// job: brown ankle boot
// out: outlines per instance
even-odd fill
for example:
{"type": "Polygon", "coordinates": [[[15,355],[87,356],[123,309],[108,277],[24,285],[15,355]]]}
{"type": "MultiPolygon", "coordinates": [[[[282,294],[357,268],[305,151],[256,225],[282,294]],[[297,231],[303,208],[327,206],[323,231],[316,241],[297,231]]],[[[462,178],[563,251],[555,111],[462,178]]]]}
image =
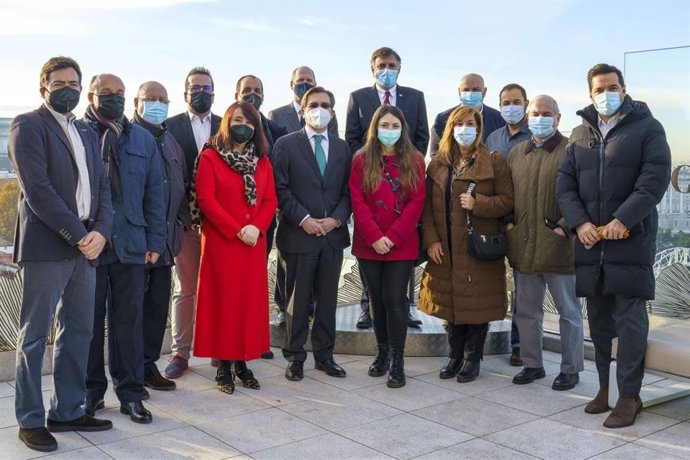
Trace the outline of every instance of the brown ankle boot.
{"type": "Polygon", "coordinates": [[[597,414],[604,413],[610,410],[608,403],[608,388],[600,388],[595,398],[588,403],[585,408],[585,412],[591,414],[597,414]]]}
{"type": "Polygon", "coordinates": [[[612,412],[604,422],[603,425],[608,428],[620,428],[633,425],[636,417],[642,410],[642,403],[639,397],[631,398],[619,398],[615,407],[612,412]]]}

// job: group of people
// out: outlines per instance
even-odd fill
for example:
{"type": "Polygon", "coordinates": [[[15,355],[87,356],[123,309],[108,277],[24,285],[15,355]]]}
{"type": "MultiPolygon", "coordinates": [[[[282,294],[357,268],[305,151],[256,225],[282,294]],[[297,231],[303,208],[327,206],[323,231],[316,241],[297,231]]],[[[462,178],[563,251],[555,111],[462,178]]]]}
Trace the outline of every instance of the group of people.
{"type": "Polygon", "coordinates": [[[258,391],[260,384],[246,363],[270,354],[267,260],[274,238],[279,258],[275,295],[286,337],[282,346],[288,381],[302,380],[309,335],[316,368],[333,377],[346,377],[346,371],[334,361],[335,316],[343,250],[350,245],[349,220],[355,221],[351,245],[365,287],[358,327],[374,329],[378,351],[367,373],[375,378],[386,375],[389,388],[405,386],[404,356],[407,328],[421,323],[410,311],[406,288],[420,254],[426,258],[418,309],[446,321],[450,354],[438,377],[465,383],[478,378],[489,322],[504,319],[507,308],[504,254],[488,259],[475,253],[480,241],[506,238],[515,284],[511,364],[524,367],[512,381],[523,385],[545,377],[542,359],[543,299],[548,286],[560,316],[562,363],[553,390],[573,389],[583,368],[583,318],[579,297],[585,297],[600,383],[599,394],[584,408],[587,413],[607,412],[611,340],[618,336],[618,380],[620,399],[603,425],[614,428],[630,425],[641,408],[640,393],[648,324],[644,300],[654,298],[653,262],[657,224],[656,207],[670,179],[670,154],[663,129],[644,103],[629,98],[620,69],[606,64],[595,65],[587,74],[591,104],[578,113],[584,121],[567,140],[558,130],[560,112],[555,98],[542,94],[529,100],[523,87],[512,82],[499,92],[500,111],[483,104],[487,89],[480,74],[465,74],[458,88],[460,104],[438,115],[429,131],[423,92],[398,85],[402,58],[391,48],[379,48],[370,57],[374,86],[353,91],[348,102],[345,140],[339,139],[333,93],[317,85],[313,69],[298,66],[291,75],[292,102],[265,115],[261,112],[264,90],[260,78],[249,74],[238,79],[234,100],[221,117],[212,113],[215,83],[208,69],[194,67],[185,78],[186,112],[168,118],[168,92],[159,82],[147,81],[138,88],[131,120],[125,116],[125,86],[112,74],[95,75],[89,82],[87,111],[80,121],[72,113],[80,98],[82,77],[78,63],[67,57],[50,58],[40,71],[41,108],[14,118],[7,146],[22,186],[14,258],[23,268],[24,284],[17,351],[16,408],[20,439],[30,448],[48,452],[58,447],[51,432],[108,430],[113,423],[96,417],[107,389],[104,358],[106,320],[110,373],[122,413],[138,423],[151,423],[152,415],[143,405],[149,390],[173,390],[193,355],[213,359],[218,390],[233,394],[236,382],[258,391]],[[41,364],[53,316],[57,322],[51,406],[46,420],[41,394],[41,364]],[[162,376],[158,367],[171,292],[173,267],[177,278],[172,311],[173,354],[162,376]]]}

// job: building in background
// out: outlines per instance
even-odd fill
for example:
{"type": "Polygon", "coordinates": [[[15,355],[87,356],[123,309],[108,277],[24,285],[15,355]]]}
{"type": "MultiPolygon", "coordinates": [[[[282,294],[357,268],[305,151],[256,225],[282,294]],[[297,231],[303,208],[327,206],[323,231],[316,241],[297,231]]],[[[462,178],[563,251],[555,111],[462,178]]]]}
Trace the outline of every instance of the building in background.
{"type": "MultiPolygon", "coordinates": [[[[690,193],[682,193],[671,184],[668,189],[662,200],[657,207],[659,214],[659,227],[663,229],[667,229],[673,232],[679,232],[690,233],[690,193]]],[[[680,168],[678,180],[679,188],[687,192],[688,185],[690,184],[690,166],[680,168]]],[[[673,163],[673,170],[690,162],[684,161],[673,163]]]]}
{"type": "Polygon", "coordinates": [[[7,146],[10,127],[13,118],[0,118],[0,177],[3,172],[11,171],[13,169],[8,156],[8,150],[7,146]]]}

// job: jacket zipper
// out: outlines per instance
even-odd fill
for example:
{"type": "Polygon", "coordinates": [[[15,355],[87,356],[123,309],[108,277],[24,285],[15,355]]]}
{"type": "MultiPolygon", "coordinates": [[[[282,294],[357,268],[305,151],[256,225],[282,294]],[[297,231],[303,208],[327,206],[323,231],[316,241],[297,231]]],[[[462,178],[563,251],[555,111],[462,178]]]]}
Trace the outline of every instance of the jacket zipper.
{"type": "MultiPolygon", "coordinates": [[[[604,202],[603,198],[604,192],[603,188],[604,176],[605,154],[605,138],[600,134],[599,138],[600,140],[599,154],[600,158],[599,186],[599,195],[600,217],[600,223],[604,223],[604,202]]],[[[600,267],[603,267],[605,241],[601,239],[600,263],[600,267]]]]}

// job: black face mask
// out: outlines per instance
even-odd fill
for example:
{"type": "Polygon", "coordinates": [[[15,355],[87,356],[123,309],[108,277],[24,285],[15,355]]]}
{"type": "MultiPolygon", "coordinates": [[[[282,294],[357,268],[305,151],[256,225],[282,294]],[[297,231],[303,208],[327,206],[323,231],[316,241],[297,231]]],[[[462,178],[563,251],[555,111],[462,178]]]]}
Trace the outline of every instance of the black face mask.
{"type": "Polygon", "coordinates": [[[238,125],[233,125],[231,128],[231,135],[234,142],[239,144],[243,144],[252,139],[254,133],[254,129],[250,126],[243,124],[238,125]]]}
{"type": "Polygon", "coordinates": [[[74,88],[68,87],[64,87],[53,91],[49,91],[50,95],[48,101],[51,108],[57,112],[63,114],[71,112],[78,104],[80,96],[80,92],[74,88]]]}
{"type": "Polygon", "coordinates": [[[123,116],[125,105],[125,98],[123,95],[113,94],[107,94],[109,95],[97,96],[99,104],[97,109],[99,113],[109,120],[118,120],[123,116]]]}
{"type": "Polygon", "coordinates": [[[213,95],[200,90],[199,92],[193,93],[190,94],[190,105],[193,110],[197,113],[202,114],[209,112],[211,108],[213,95]]]}
{"type": "Polygon", "coordinates": [[[262,97],[255,93],[251,93],[244,96],[243,96],[242,100],[251,104],[255,107],[258,112],[261,106],[263,101],[262,97]]]}

